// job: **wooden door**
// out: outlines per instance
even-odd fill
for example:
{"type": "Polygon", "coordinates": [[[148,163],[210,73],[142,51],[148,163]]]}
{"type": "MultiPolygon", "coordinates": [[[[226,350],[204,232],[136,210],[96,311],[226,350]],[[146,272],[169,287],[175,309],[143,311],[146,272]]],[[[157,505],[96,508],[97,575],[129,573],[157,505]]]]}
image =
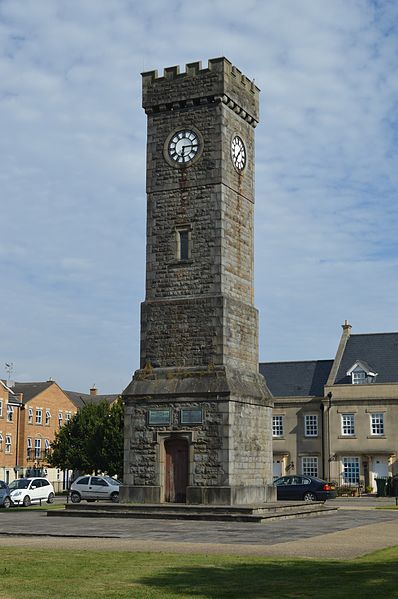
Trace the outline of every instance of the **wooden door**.
{"type": "Polygon", "coordinates": [[[188,442],[182,438],[173,438],[165,441],[166,465],[165,488],[165,498],[166,502],[171,502],[182,503],[186,502],[186,488],[188,484],[188,442]]]}

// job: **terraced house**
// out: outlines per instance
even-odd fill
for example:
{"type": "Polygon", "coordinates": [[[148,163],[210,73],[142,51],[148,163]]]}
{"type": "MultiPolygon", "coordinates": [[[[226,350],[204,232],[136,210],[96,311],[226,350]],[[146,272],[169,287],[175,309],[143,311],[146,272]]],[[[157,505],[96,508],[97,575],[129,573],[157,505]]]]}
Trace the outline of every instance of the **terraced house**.
{"type": "Polygon", "coordinates": [[[351,334],[351,324],[346,321],[334,360],[263,363],[260,368],[274,397],[273,422],[273,448],[274,476],[295,473],[317,476],[336,481],[340,485],[376,490],[375,478],[392,476],[398,473],[398,333],[351,334]]]}
{"type": "Polygon", "coordinates": [[[54,438],[56,431],[76,413],[77,408],[66,393],[60,388],[56,382],[51,380],[44,382],[35,382],[19,383],[0,381],[0,478],[8,482],[22,476],[46,476],[53,484],[57,491],[62,490],[67,482],[67,474],[55,468],[49,466],[47,458],[51,443],[54,438]]]}

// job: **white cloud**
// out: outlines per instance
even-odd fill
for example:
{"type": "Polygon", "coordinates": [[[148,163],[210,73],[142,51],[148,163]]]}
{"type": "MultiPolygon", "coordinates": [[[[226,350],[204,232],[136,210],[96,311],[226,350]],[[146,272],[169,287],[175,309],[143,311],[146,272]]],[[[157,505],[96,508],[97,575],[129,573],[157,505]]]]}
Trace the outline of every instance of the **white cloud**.
{"type": "Polygon", "coordinates": [[[29,376],[34,379],[53,377],[66,387],[87,390],[94,380],[101,391],[120,391],[139,362],[139,303],[144,297],[145,239],[145,116],[141,108],[139,72],[194,61],[225,55],[260,86],[262,123],[257,129],[256,302],[261,314],[261,359],[296,359],[333,357],[344,318],[352,319],[354,331],[397,330],[395,319],[397,290],[397,130],[397,3],[366,0],[323,2],[316,0],[255,1],[219,0],[188,3],[138,0],[60,0],[4,0],[0,5],[0,178],[3,222],[0,247],[7,293],[2,293],[0,323],[7,340],[0,360],[15,362],[15,377],[29,376]]]}

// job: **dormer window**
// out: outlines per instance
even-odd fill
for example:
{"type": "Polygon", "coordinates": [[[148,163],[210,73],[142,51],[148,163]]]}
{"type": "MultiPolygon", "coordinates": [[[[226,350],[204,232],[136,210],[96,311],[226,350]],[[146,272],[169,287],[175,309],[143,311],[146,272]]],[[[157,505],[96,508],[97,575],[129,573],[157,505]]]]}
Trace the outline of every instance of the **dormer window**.
{"type": "Polygon", "coordinates": [[[347,372],[347,376],[351,377],[352,384],[369,384],[374,382],[377,375],[377,372],[369,366],[366,362],[358,360],[354,364],[347,372]]]}
{"type": "Polygon", "coordinates": [[[352,374],[352,384],[364,384],[367,382],[366,377],[366,372],[365,372],[361,370],[357,370],[359,371],[354,371],[352,374]]]}

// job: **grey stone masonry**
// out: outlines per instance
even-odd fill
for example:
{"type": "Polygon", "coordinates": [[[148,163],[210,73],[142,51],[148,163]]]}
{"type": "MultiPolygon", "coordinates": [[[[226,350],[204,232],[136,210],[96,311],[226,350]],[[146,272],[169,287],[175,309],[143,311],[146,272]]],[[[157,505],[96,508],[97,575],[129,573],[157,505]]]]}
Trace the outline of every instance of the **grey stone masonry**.
{"type": "Polygon", "coordinates": [[[259,119],[259,89],[225,58],[210,59],[206,69],[199,63],[189,63],[181,74],[179,67],[166,68],[160,78],[155,70],[142,75],[143,106],[147,115],[147,231],[145,300],[141,306],[141,346],[140,367],[124,392],[125,410],[125,444],[124,487],[121,492],[122,501],[171,501],[175,468],[182,464],[185,478],[178,478],[178,495],[190,503],[251,503],[275,498],[272,486],[272,448],[271,423],[272,397],[258,368],[258,313],[254,306],[253,226],[254,212],[254,131],[259,119]],[[170,149],[173,139],[181,139],[186,133],[195,139],[195,150],[189,160],[176,161],[170,149]],[[234,143],[238,138],[246,159],[239,168],[233,151],[234,143]],[[186,424],[181,415],[189,412],[203,414],[199,422],[186,424]],[[166,416],[166,421],[156,422],[156,414],[166,416]],[[180,451],[176,459],[172,446],[180,451]]]}

